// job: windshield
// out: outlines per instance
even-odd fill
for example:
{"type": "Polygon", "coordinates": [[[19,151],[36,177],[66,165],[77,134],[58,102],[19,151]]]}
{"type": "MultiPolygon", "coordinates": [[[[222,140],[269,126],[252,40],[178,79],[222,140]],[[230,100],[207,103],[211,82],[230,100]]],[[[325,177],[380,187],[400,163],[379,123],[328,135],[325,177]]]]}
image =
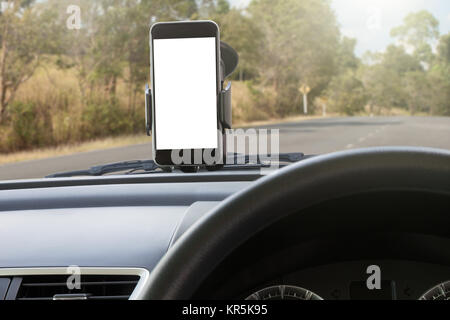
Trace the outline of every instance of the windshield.
{"type": "Polygon", "coordinates": [[[446,0],[169,0],[162,1],[119,0],[1,0],[0,30],[0,180],[40,178],[56,172],[85,169],[94,166],[121,161],[152,159],[152,138],[145,135],[145,85],[151,83],[150,68],[149,29],[155,22],[181,20],[214,20],[220,28],[220,38],[239,53],[239,66],[227,80],[232,82],[233,128],[279,128],[279,151],[314,155],[349,149],[377,146],[418,146],[450,149],[450,2],[446,0]]]}

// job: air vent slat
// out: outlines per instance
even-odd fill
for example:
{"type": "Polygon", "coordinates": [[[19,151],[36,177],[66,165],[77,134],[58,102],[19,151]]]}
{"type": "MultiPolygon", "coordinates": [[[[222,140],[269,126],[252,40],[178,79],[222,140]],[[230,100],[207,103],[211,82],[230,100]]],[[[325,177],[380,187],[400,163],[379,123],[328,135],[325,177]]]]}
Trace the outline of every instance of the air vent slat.
{"type": "MultiPolygon", "coordinates": [[[[123,295],[119,296],[92,296],[87,298],[87,300],[125,300],[129,299],[130,296],[128,295],[123,295]]],[[[53,300],[53,297],[40,297],[38,298],[18,298],[15,300],[30,301],[46,301],[53,300]]]]}
{"type": "Polygon", "coordinates": [[[121,296],[93,296],[88,298],[88,300],[125,300],[129,299],[130,296],[128,295],[125,295],[121,296]]]}
{"type": "Polygon", "coordinates": [[[22,281],[15,300],[35,300],[39,301],[50,300],[54,300],[54,297],[59,298],[63,297],[71,299],[71,294],[75,301],[77,297],[83,296],[89,300],[125,300],[129,298],[136,287],[140,278],[139,276],[129,275],[81,275],[79,289],[69,289],[67,285],[67,280],[70,275],[34,275],[22,277],[22,281]]]}
{"type": "MultiPolygon", "coordinates": [[[[80,285],[83,286],[106,285],[104,286],[111,285],[137,285],[138,281],[107,281],[105,282],[81,282],[80,285]]],[[[67,283],[63,283],[59,282],[61,283],[22,283],[22,287],[42,287],[67,286],[67,283]]]]}

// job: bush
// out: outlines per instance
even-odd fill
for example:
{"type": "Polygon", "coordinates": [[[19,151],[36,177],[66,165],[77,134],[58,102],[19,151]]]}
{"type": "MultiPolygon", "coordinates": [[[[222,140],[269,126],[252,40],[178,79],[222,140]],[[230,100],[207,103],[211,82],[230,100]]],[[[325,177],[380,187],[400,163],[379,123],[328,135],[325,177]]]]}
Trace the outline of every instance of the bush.
{"type": "Polygon", "coordinates": [[[7,109],[10,116],[10,125],[12,131],[8,139],[8,142],[10,151],[14,151],[27,148],[48,146],[53,144],[51,115],[48,108],[40,108],[36,106],[36,104],[29,102],[25,103],[21,102],[15,102],[7,109]]]}
{"type": "Polygon", "coordinates": [[[235,81],[232,86],[232,105],[233,123],[241,123],[250,121],[267,120],[271,115],[270,108],[274,99],[270,98],[270,93],[266,90],[262,90],[256,87],[250,82],[241,82],[235,81]]]}
{"type": "Polygon", "coordinates": [[[91,139],[108,136],[133,132],[133,120],[129,118],[125,111],[121,108],[116,100],[112,99],[109,103],[104,101],[92,102],[85,107],[82,114],[82,139],[91,139]]]}
{"type": "Polygon", "coordinates": [[[363,111],[368,99],[362,82],[358,79],[356,77],[352,71],[343,74],[336,77],[331,81],[327,90],[327,94],[329,98],[329,104],[332,111],[349,115],[353,115],[363,111]]]}

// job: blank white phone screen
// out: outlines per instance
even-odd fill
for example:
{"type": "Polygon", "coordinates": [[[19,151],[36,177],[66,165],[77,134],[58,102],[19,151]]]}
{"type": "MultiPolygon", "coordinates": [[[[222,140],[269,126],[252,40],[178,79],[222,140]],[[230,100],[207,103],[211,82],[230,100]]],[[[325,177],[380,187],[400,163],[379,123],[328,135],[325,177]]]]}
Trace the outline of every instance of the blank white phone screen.
{"type": "Polygon", "coordinates": [[[156,150],[186,149],[214,149],[218,147],[217,117],[216,38],[212,37],[200,38],[153,39],[154,82],[155,92],[155,114],[156,150]]]}

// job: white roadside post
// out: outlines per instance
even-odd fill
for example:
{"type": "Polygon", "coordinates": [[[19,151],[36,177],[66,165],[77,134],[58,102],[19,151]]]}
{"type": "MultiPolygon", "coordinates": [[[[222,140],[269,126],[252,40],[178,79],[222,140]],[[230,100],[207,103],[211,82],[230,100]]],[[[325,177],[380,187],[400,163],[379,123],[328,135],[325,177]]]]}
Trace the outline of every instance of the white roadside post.
{"type": "Polygon", "coordinates": [[[323,117],[326,117],[327,111],[327,105],[328,99],[324,97],[319,99],[321,100],[320,101],[322,105],[322,111],[323,117]]]}
{"type": "Polygon", "coordinates": [[[307,98],[307,94],[304,94],[303,97],[304,110],[304,114],[307,114],[308,112],[307,98]]]}
{"type": "Polygon", "coordinates": [[[307,96],[308,94],[311,90],[309,86],[304,84],[299,88],[300,93],[302,93],[303,97],[303,102],[304,114],[307,114],[308,112],[308,103],[307,96]]]}

